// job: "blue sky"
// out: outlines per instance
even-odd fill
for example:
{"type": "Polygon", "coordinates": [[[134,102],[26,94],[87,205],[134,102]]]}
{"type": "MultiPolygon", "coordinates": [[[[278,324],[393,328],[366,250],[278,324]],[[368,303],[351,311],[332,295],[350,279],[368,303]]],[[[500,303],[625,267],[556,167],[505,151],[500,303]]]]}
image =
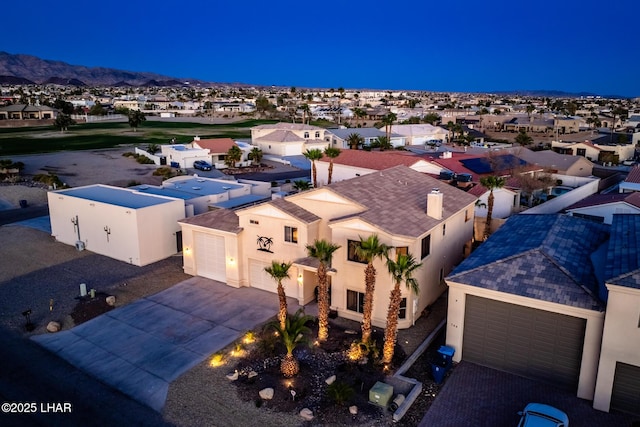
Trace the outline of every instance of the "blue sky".
{"type": "Polygon", "coordinates": [[[640,33],[635,22],[640,13],[640,0],[551,0],[523,1],[489,0],[427,1],[423,0],[269,1],[166,1],[112,0],[100,2],[65,0],[56,3],[34,0],[26,7],[19,2],[3,4],[3,38],[0,49],[12,53],[22,53],[79,65],[100,66],[135,71],[148,71],[171,76],[212,81],[300,87],[406,89],[459,92],[536,89],[592,92],[604,95],[640,96],[640,33]]]}

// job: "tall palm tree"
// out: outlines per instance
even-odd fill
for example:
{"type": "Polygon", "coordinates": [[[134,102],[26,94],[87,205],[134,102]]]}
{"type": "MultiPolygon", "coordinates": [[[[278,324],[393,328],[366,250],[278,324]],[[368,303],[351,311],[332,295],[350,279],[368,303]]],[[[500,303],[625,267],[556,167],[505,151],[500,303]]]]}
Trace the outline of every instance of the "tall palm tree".
{"type": "Polygon", "coordinates": [[[292,264],[291,262],[287,263],[280,263],[274,260],[270,266],[263,268],[277,284],[277,291],[279,299],[279,310],[277,318],[280,322],[281,328],[285,329],[285,322],[287,314],[287,303],[286,296],[282,282],[285,279],[290,279],[289,270],[292,264]]]}
{"type": "Polygon", "coordinates": [[[364,143],[364,139],[360,134],[356,133],[352,133],[347,136],[346,141],[350,148],[351,149],[357,150],[360,145],[361,147],[364,143]]]}
{"type": "Polygon", "coordinates": [[[303,121],[302,123],[304,124],[311,119],[311,112],[310,108],[308,104],[304,103],[300,108],[302,110],[303,116],[303,121]]]}
{"type": "Polygon", "coordinates": [[[370,342],[371,330],[371,323],[376,275],[376,270],[373,263],[376,258],[380,258],[387,257],[390,248],[386,245],[381,243],[377,235],[374,234],[365,239],[360,236],[360,242],[355,251],[357,256],[361,259],[366,261],[367,265],[365,269],[365,292],[363,313],[362,334],[362,341],[366,343],[370,342]]]}
{"type": "Polygon", "coordinates": [[[236,163],[240,161],[242,157],[242,150],[236,145],[234,145],[227,151],[225,159],[225,164],[232,168],[235,168],[236,164],[236,163]]]}
{"type": "Polygon", "coordinates": [[[307,245],[306,248],[309,256],[318,260],[319,264],[317,271],[318,285],[318,320],[319,326],[318,337],[318,341],[324,342],[328,337],[329,294],[327,268],[330,267],[333,254],[340,246],[327,241],[323,240],[315,240],[312,245],[307,245]]]}
{"type": "Polygon", "coordinates": [[[455,123],[453,121],[449,121],[446,126],[448,131],[449,131],[449,139],[448,143],[451,144],[452,144],[454,135],[453,132],[455,127],[455,123]]]}
{"type": "Polygon", "coordinates": [[[397,115],[395,113],[389,112],[388,114],[383,117],[382,122],[385,126],[387,141],[391,141],[391,128],[393,124],[397,119],[397,115]]]}
{"type": "Polygon", "coordinates": [[[391,363],[397,338],[398,317],[400,309],[401,299],[401,291],[400,286],[403,281],[406,284],[407,288],[417,294],[419,289],[417,280],[412,275],[415,270],[421,267],[422,263],[417,263],[414,257],[410,254],[399,254],[396,261],[387,257],[387,268],[393,279],[394,283],[394,287],[391,292],[386,325],[383,349],[383,363],[387,364],[391,363]]]}
{"type": "Polygon", "coordinates": [[[260,165],[263,155],[263,154],[262,150],[258,147],[253,147],[248,156],[254,163],[255,164],[260,165]]]}
{"type": "Polygon", "coordinates": [[[299,309],[295,314],[287,316],[283,327],[279,322],[273,322],[268,325],[276,330],[285,347],[287,352],[281,363],[281,371],[285,377],[294,377],[299,371],[299,363],[293,354],[293,350],[298,346],[308,341],[308,336],[310,329],[305,325],[314,318],[308,315],[305,315],[303,309],[299,309]]]}
{"type": "Polygon", "coordinates": [[[326,147],[323,154],[329,158],[328,176],[328,180],[327,184],[331,184],[332,180],[333,168],[334,165],[333,160],[340,155],[341,151],[339,148],[335,147],[326,147]]]}
{"type": "Polygon", "coordinates": [[[323,152],[319,149],[311,149],[303,153],[305,157],[311,161],[312,165],[312,173],[313,187],[317,189],[317,171],[315,161],[320,160],[323,156],[323,152]]]}
{"type": "Polygon", "coordinates": [[[492,215],[494,204],[494,195],[493,193],[494,189],[498,189],[504,187],[506,182],[505,178],[494,176],[488,176],[480,179],[480,184],[489,190],[488,202],[487,207],[487,213],[483,237],[485,241],[491,234],[491,229],[492,215]]]}

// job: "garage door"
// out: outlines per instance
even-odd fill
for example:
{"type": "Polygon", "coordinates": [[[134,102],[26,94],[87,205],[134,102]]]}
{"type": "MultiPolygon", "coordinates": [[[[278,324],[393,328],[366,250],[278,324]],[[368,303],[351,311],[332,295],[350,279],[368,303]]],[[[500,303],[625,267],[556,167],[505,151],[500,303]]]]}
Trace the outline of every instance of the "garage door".
{"type": "Polygon", "coordinates": [[[467,294],[463,342],[463,359],[485,366],[554,384],[573,391],[577,390],[585,331],[586,320],[579,318],[473,296],[467,294]]]}
{"type": "Polygon", "coordinates": [[[276,287],[276,283],[271,277],[264,269],[266,267],[270,265],[261,261],[254,260],[250,260],[250,286],[256,288],[266,290],[272,292],[277,292],[276,287]]]}
{"type": "Polygon", "coordinates": [[[226,272],[225,253],[224,238],[221,236],[214,236],[203,233],[195,233],[195,249],[196,275],[224,282],[226,282],[226,272]]]}
{"type": "Polygon", "coordinates": [[[640,415],[640,367],[618,362],[616,366],[611,402],[611,408],[622,411],[640,415]]]}

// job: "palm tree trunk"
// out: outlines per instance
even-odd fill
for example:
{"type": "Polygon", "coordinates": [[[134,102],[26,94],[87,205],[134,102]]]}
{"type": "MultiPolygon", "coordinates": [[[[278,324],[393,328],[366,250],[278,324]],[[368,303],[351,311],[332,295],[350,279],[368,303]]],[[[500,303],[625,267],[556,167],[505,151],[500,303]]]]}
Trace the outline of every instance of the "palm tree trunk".
{"type": "Polygon", "coordinates": [[[387,364],[391,363],[394,353],[395,346],[397,338],[398,314],[399,314],[401,299],[400,284],[398,281],[391,292],[385,334],[383,349],[383,363],[387,364]]]}
{"type": "Polygon", "coordinates": [[[494,202],[494,199],[493,190],[490,190],[490,193],[488,197],[487,212],[487,213],[484,232],[484,240],[485,240],[490,236],[491,232],[492,214],[494,202]]]}
{"type": "Polygon", "coordinates": [[[314,188],[317,188],[317,172],[316,168],[315,161],[312,161],[312,172],[313,184],[314,188]]]}
{"type": "Polygon", "coordinates": [[[362,341],[366,343],[370,342],[372,328],[371,323],[373,304],[373,299],[375,283],[376,270],[370,262],[365,269],[365,294],[363,312],[362,335],[362,341]]]}
{"type": "Polygon", "coordinates": [[[323,262],[320,262],[317,273],[318,277],[318,322],[319,326],[318,335],[318,341],[323,342],[328,338],[328,321],[329,307],[328,288],[326,268],[323,262]]]}
{"type": "Polygon", "coordinates": [[[286,323],[285,325],[287,313],[287,304],[285,292],[283,287],[281,281],[279,281],[277,287],[277,291],[279,298],[279,306],[278,319],[280,323],[281,328],[285,330],[286,323]]]}
{"type": "Polygon", "coordinates": [[[328,184],[331,184],[332,180],[333,168],[333,160],[331,159],[329,164],[328,173],[328,184]]]}

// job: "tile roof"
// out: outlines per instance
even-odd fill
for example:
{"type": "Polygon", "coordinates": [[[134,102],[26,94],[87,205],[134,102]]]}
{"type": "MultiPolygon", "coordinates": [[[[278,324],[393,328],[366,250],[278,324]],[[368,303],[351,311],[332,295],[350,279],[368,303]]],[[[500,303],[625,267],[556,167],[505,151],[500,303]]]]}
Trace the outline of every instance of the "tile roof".
{"type": "MultiPolygon", "coordinates": [[[[327,129],[327,132],[331,134],[336,136],[341,139],[346,140],[348,136],[354,133],[360,135],[364,138],[375,138],[387,135],[384,129],[379,129],[372,127],[369,128],[357,128],[335,129],[327,129]]],[[[394,136],[400,136],[399,134],[394,136]]]]}
{"type": "Polygon", "coordinates": [[[541,300],[589,309],[602,310],[601,302],[596,298],[598,284],[590,256],[609,239],[609,226],[578,218],[561,215],[532,215],[514,215],[477,250],[454,270],[447,280],[541,300]]]}
{"type": "Polygon", "coordinates": [[[214,139],[201,139],[193,142],[204,149],[209,149],[210,154],[227,153],[231,147],[235,146],[236,144],[234,140],[230,138],[218,138],[214,139]]]}
{"type": "Polygon", "coordinates": [[[265,129],[284,130],[326,130],[320,127],[311,125],[296,123],[292,123],[278,122],[280,123],[259,125],[252,128],[253,129],[257,129],[261,130],[265,129]]]}
{"type": "Polygon", "coordinates": [[[607,255],[607,260],[605,270],[605,276],[607,283],[634,288],[635,289],[640,289],[640,215],[628,214],[614,214],[611,229],[611,238],[609,244],[607,255]]]}
{"type": "MultiPolygon", "coordinates": [[[[333,159],[333,164],[338,164],[364,168],[378,170],[384,170],[399,165],[404,165],[409,167],[424,159],[420,156],[406,151],[376,151],[354,150],[342,150],[339,156],[333,159]]],[[[326,162],[330,162],[329,158],[325,156],[319,161],[326,162]]]]}
{"type": "Polygon", "coordinates": [[[640,183],[640,166],[634,166],[630,171],[628,175],[624,181],[630,183],[640,183]]]}
{"type": "Polygon", "coordinates": [[[227,209],[217,209],[202,214],[180,220],[179,223],[190,224],[207,228],[210,228],[236,234],[243,230],[239,225],[239,219],[237,215],[234,211],[227,209]]]}
{"type": "Polygon", "coordinates": [[[321,218],[307,210],[295,204],[284,199],[276,199],[270,202],[271,204],[284,212],[305,223],[311,223],[320,220],[321,218]]]}
{"type": "Polygon", "coordinates": [[[601,194],[593,194],[565,208],[566,211],[570,210],[588,207],[604,205],[612,203],[616,203],[625,202],[640,209],[640,192],[634,192],[632,193],[623,193],[601,194]]]}
{"type": "Polygon", "coordinates": [[[582,156],[576,156],[561,154],[555,152],[551,150],[533,151],[523,147],[516,147],[504,150],[508,151],[532,165],[539,165],[539,166],[560,171],[566,171],[573,165],[578,162],[583,161],[588,163],[592,163],[582,156]]]}
{"type": "Polygon", "coordinates": [[[255,141],[274,142],[297,142],[304,141],[304,139],[293,132],[289,130],[283,130],[279,129],[261,137],[255,138],[255,141]]]}
{"type": "Polygon", "coordinates": [[[331,223],[358,218],[391,234],[416,238],[423,235],[449,217],[475,203],[476,198],[452,186],[444,184],[439,180],[401,165],[378,172],[339,182],[323,187],[332,191],[365,207],[364,211],[345,217],[333,219],[331,223]],[[426,215],[427,195],[434,188],[439,188],[443,196],[443,220],[438,220],[426,215]]]}

